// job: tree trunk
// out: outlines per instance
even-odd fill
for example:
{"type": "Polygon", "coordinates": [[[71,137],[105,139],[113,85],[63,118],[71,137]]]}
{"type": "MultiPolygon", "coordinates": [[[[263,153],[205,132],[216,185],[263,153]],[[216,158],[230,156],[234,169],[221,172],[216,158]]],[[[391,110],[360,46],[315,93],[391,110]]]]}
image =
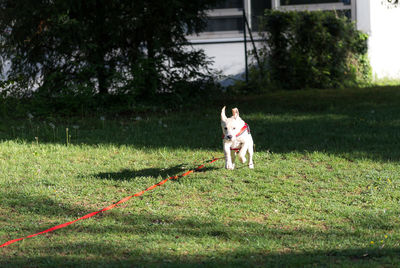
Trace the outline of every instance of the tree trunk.
{"type": "Polygon", "coordinates": [[[107,95],[108,93],[108,81],[105,68],[103,67],[105,66],[99,66],[97,72],[98,86],[99,94],[102,95],[107,95]]]}
{"type": "Polygon", "coordinates": [[[95,59],[96,69],[96,74],[98,82],[98,89],[100,95],[108,95],[108,71],[107,73],[105,58],[106,54],[106,50],[104,47],[104,43],[109,41],[107,35],[104,31],[105,23],[105,13],[103,1],[99,0],[96,0],[96,16],[95,20],[97,25],[96,26],[96,33],[95,37],[96,43],[95,59]]]}
{"type": "Polygon", "coordinates": [[[147,97],[151,97],[154,96],[158,89],[159,84],[157,70],[155,55],[155,52],[153,40],[152,41],[153,36],[150,36],[147,41],[147,61],[145,73],[145,79],[147,87],[147,88],[146,92],[144,92],[147,97]]]}

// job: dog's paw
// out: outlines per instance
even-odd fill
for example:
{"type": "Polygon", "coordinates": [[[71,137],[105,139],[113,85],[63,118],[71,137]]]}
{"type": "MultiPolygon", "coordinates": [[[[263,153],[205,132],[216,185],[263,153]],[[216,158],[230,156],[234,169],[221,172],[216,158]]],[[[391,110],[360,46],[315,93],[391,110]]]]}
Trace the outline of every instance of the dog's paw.
{"type": "Polygon", "coordinates": [[[254,164],[252,163],[250,163],[249,166],[250,169],[254,169],[254,164]]]}
{"type": "Polygon", "coordinates": [[[246,163],[247,160],[246,157],[242,156],[239,155],[239,158],[242,163],[246,163]]]}
{"type": "Polygon", "coordinates": [[[233,170],[235,166],[235,164],[230,163],[226,163],[225,168],[229,170],[233,170]]]}

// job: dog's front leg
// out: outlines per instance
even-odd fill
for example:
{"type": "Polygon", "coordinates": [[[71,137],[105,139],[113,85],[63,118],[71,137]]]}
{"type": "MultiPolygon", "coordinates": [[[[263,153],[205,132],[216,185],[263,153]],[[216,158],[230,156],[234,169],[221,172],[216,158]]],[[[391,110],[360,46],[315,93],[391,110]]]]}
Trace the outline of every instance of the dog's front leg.
{"type": "Polygon", "coordinates": [[[236,152],[235,150],[230,150],[231,154],[232,168],[233,170],[235,168],[235,164],[236,152]]]}
{"type": "Polygon", "coordinates": [[[234,168],[234,164],[232,163],[232,159],[230,147],[231,147],[231,143],[225,143],[223,144],[224,148],[225,162],[225,168],[228,169],[233,170],[234,168]]]}

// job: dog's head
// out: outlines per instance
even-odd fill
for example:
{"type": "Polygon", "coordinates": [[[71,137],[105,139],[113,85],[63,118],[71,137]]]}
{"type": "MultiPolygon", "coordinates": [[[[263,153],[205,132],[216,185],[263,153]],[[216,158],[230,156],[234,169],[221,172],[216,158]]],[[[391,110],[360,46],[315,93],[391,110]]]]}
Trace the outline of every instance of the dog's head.
{"type": "Polygon", "coordinates": [[[239,117],[239,111],[237,108],[233,108],[232,111],[232,117],[228,118],[226,117],[225,110],[225,105],[222,109],[221,114],[221,125],[224,136],[224,139],[230,141],[234,141],[236,138],[236,136],[244,125],[245,124],[243,120],[239,117]]]}

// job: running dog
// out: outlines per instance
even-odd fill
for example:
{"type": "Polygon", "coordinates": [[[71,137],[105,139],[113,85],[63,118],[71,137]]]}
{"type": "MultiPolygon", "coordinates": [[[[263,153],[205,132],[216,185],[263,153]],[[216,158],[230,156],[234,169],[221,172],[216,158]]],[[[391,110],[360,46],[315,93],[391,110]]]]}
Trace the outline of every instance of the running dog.
{"type": "Polygon", "coordinates": [[[253,158],[253,141],[248,124],[243,121],[239,116],[239,110],[236,108],[232,109],[232,117],[227,118],[225,112],[226,107],[224,106],[221,112],[221,125],[223,133],[223,146],[225,158],[225,168],[228,169],[233,170],[235,166],[235,157],[237,153],[241,162],[244,163],[246,162],[246,153],[248,153],[249,159],[248,165],[250,169],[254,169],[253,158]]]}

